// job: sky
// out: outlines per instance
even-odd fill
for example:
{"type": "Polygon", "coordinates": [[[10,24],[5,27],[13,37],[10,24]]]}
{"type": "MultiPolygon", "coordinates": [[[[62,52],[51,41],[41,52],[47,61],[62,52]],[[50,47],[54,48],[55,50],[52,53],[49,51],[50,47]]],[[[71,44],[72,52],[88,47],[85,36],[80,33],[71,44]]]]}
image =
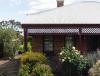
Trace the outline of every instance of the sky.
{"type": "MultiPolygon", "coordinates": [[[[5,20],[13,20],[14,19],[16,21],[21,21],[19,22],[23,21],[27,14],[35,13],[41,11],[50,9],[57,8],[56,4],[56,0],[0,0],[0,21],[5,20]]],[[[64,5],[66,5],[79,2],[82,1],[98,1],[99,3],[100,0],[65,0],[64,3],[64,5]]]]}

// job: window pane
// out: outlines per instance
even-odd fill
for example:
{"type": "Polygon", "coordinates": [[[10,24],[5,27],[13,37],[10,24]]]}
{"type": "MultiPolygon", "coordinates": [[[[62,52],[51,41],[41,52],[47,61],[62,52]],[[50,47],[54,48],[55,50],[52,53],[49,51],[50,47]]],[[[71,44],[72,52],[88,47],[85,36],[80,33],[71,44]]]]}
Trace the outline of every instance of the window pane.
{"type": "Polygon", "coordinates": [[[52,36],[45,36],[44,39],[44,51],[53,51],[53,40],[52,36]]]}
{"type": "Polygon", "coordinates": [[[67,37],[66,35],[65,40],[65,47],[69,47],[68,48],[73,46],[73,37],[67,37]]]}

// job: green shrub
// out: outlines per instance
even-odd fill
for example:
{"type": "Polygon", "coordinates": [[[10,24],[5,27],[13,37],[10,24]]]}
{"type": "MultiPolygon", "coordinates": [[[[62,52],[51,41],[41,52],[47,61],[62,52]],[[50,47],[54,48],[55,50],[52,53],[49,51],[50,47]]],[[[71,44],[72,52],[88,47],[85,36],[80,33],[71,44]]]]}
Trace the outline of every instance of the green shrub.
{"type": "Polygon", "coordinates": [[[3,53],[4,57],[9,57],[14,58],[14,57],[16,50],[17,40],[16,42],[17,36],[17,35],[16,31],[10,28],[5,29],[1,29],[0,27],[0,42],[4,43],[3,44],[3,53]]]}
{"type": "Polygon", "coordinates": [[[21,44],[17,46],[17,50],[19,54],[22,54],[24,51],[24,46],[25,45],[21,44]]]}
{"type": "Polygon", "coordinates": [[[100,51],[92,51],[91,53],[91,51],[87,53],[86,56],[91,65],[91,66],[95,64],[98,59],[99,61],[100,57],[100,51]]]}
{"type": "MultiPolygon", "coordinates": [[[[23,44],[19,44],[17,47],[17,51],[20,53],[24,53],[24,45],[23,44]]],[[[30,52],[32,50],[32,46],[30,42],[29,41],[27,47],[30,52]]]]}
{"type": "Polygon", "coordinates": [[[46,56],[43,54],[42,53],[29,51],[30,52],[25,52],[27,53],[22,54],[21,61],[22,64],[31,63],[34,65],[35,64],[38,62],[41,63],[45,63],[46,64],[48,62],[46,56]]]}
{"type": "Polygon", "coordinates": [[[82,55],[81,55],[79,51],[74,48],[76,47],[70,48],[64,47],[66,48],[62,48],[62,50],[60,54],[60,59],[62,63],[62,76],[66,76],[66,75],[70,76],[70,74],[74,73],[72,74],[76,73],[74,74],[79,74],[84,70],[87,68],[88,62],[86,58],[82,55]]]}
{"type": "Polygon", "coordinates": [[[93,66],[89,71],[89,76],[100,76],[100,60],[98,60],[94,66],[93,64],[93,66]]]}
{"type": "Polygon", "coordinates": [[[28,76],[29,74],[29,66],[27,65],[21,65],[19,72],[20,76],[28,76]]]}
{"type": "MultiPolygon", "coordinates": [[[[22,54],[21,61],[21,67],[19,68],[23,69],[20,73],[22,76],[23,70],[25,72],[23,66],[24,65],[28,66],[28,74],[30,74],[31,74],[33,69],[34,65],[38,64],[36,63],[47,64],[48,62],[48,61],[45,55],[41,53],[29,51],[27,52],[22,54]],[[22,73],[21,74],[21,72],[22,72],[22,73]]],[[[30,75],[28,75],[28,76],[29,76],[30,75]]]]}
{"type": "Polygon", "coordinates": [[[28,43],[27,47],[30,52],[32,50],[32,46],[31,42],[28,42],[28,43]]]}
{"type": "Polygon", "coordinates": [[[95,52],[96,53],[93,52],[89,53],[91,52],[87,53],[86,58],[87,56],[88,61],[89,61],[91,66],[95,64],[97,59],[97,53],[95,52]]]}
{"type": "Polygon", "coordinates": [[[31,76],[54,76],[49,65],[43,64],[36,64],[33,69],[31,76]]]}

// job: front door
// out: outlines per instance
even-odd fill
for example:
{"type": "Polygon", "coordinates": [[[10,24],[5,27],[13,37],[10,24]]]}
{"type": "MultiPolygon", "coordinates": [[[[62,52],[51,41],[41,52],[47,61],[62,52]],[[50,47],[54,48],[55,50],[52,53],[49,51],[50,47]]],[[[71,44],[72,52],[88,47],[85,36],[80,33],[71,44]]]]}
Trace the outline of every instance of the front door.
{"type": "Polygon", "coordinates": [[[48,55],[52,55],[53,53],[53,36],[44,36],[44,38],[43,42],[44,46],[43,45],[44,49],[44,53],[46,53],[48,55]]]}

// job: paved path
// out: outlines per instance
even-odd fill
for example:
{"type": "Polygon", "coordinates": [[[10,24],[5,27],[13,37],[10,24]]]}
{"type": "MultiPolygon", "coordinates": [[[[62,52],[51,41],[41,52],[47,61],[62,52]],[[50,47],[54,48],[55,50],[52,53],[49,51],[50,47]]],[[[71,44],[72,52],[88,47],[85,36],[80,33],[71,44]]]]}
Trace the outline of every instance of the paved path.
{"type": "Polygon", "coordinates": [[[17,60],[0,60],[0,76],[14,76],[18,76],[19,65],[19,61],[17,60]],[[4,75],[2,75],[2,74],[3,74],[4,75]]]}

